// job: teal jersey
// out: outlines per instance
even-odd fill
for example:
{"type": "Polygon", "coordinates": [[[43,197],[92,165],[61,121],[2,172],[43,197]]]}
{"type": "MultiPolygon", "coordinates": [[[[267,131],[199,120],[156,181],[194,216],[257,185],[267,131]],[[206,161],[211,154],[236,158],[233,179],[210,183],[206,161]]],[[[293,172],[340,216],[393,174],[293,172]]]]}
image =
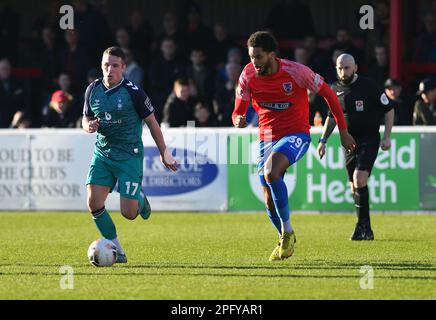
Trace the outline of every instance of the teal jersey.
{"type": "Polygon", "coordinates": [[[143,155],[142,130],[143,120],[155,111],[151,103],[145,92],[130,81],[124,79],[116,86],[110,89],[106,88],[101,79],[97,79],[89,85],[86,91],[85,96],[83,115],[92,118],[98,118],[100,123],[97,133],[97,138],[95,152],[100,155],[108,158],[112,160],[124,160],[143,155]]]}

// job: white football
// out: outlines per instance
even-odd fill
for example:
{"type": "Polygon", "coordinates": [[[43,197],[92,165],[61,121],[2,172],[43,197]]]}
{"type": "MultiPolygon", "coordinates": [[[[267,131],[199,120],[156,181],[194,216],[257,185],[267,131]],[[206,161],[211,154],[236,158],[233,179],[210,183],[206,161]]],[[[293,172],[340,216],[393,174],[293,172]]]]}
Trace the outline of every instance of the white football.
{"type": "Polygon", "coordinates": [[[101,238],[91,243],[88,250],[88,258],[91,264],[97,267],[112,266],[116,262],[117,258],[117,248],[115,244],[111,241],[105,238],[101,238]]]}

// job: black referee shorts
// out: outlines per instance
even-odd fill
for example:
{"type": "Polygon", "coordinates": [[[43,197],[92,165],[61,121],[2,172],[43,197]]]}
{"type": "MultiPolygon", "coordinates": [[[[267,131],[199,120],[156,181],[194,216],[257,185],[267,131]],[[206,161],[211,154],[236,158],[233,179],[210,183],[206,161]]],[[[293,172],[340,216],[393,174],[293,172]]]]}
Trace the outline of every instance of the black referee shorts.
{"type": "Polygon", "coordinates": [[[353,153],[345,155],[346,163],[346,167],[349,181],[353,182],[353,175],[355,170],[367,171],[371,176],[371,172],[378,154],[379,147],[380,143],[380,139],[370,139],[372,140],[359,141],[353,153]]]}

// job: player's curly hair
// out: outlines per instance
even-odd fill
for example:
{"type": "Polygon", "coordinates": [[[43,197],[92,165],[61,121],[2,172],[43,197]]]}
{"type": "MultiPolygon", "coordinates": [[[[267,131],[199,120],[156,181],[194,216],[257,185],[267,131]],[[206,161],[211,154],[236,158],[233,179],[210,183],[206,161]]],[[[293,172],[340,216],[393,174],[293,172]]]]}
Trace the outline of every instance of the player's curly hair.
{"type": "Polygon", "coordinates": [[[270,32],[266,31],[258,31],[252,34],[251,34],[247,42],[247,47],[257,47],[261,48],[266,52],[276,52],[278,47],[276,39],[274,37],[270,32]]]}

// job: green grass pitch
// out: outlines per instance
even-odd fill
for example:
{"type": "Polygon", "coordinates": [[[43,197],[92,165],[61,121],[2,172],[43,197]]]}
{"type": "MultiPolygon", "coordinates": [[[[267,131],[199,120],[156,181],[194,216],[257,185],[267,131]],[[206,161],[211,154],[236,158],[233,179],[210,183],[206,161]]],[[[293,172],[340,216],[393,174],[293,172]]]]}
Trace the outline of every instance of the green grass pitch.
{"type": "Polygon", "coordinates": [[[265,214],[175,213],[154,213],[148,222],[139,218],[134,221],[126,220],[116,213],[111,213],[130,263],[106,268],[95,268],[88,262],[86,254],[89,243],[100,237],[88,213],[4,213],[0,214],[0,299],[251,299],[436,299],[436,215],[373,215],[372,220],[376,240],[372,242],[353,242],[348,240],[355,223],[355,216],[350,214],[292,215],[291,219],[297,235],[297,246],[293,258],[276,263],[269,263],[268,258],[277,241],[277,236],[265,214]],[[72,266],[74,273],[74,290],[62,290],[59,285],[63,276],[59,271],[62,265],[72,266]],[[361,289],[362,275],[359,268],[367,264],[373,268],[373,289],[361,289]]]}

